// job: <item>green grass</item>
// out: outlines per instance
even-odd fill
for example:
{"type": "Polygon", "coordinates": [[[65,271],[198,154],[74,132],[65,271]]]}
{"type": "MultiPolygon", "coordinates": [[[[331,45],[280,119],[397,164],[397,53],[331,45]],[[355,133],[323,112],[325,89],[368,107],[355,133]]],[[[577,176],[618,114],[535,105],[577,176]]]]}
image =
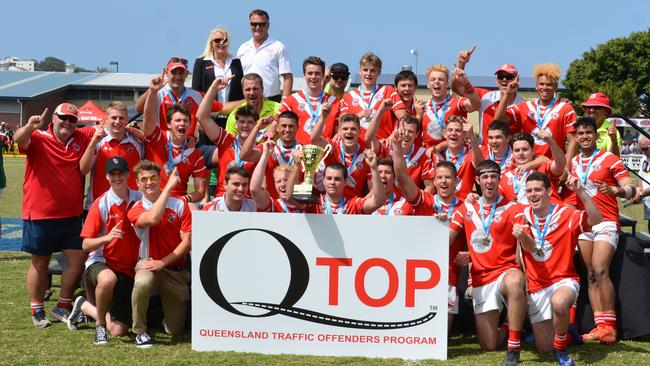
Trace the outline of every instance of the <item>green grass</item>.
{"type": "MultiPolygon", "coordinates": [[[[124,363],[141,365],[157,363],[167,365],[205,364],[234,365],[439,365],[497,365],[502,361],[503,351],[488,353],[481,352],[474,337],[453,337],[449,344],[449,361],[408,361],[396,359],[373,359],[353,357],[319,357],[284,355],[273,356],[251,353],[219,352],[195,352],[191,350],[191,342],[189,333],[174,340],[163,332],[154,330],[153,335],[159,343],[149,350],[139,350],[133,346],[131,337],[112,338],[107,347],[97,347],[92,345],[93,329],[89,326],[82,326],[78,332],[70,332],[63,324],[57,323],[46,329],[34,329],[30,318],[28,297],[25,286],[25,272],[29,264],[29,256],[19,252],[0,252],[0,341],[0,365],[71,365],[112,365],[124,363]]],[[[650,364],[650,339],[633,341],[621,341],[610,347],[593,344],[568,349],[578,364],[627,365],[639,365],[650,364]]],[[[20,217],[21,209],[22,181],[24,174],[24,157],[5,157],[4,163],[8,181],[0,211],[1,217],[20,217]]],[[[550,365],[555,363],[551,355],[537,355],[530,345],[525,345],[522,354],[522,362],[526,365],[550,365]]],[[[623,212],[639,221],[638,230],[645,231],[642,206],[638,205],[624,209],[623,212]]],[[[46,303],[47,309],[51,309],[58,295],[56,291],[51,300],[46,303]]]]}

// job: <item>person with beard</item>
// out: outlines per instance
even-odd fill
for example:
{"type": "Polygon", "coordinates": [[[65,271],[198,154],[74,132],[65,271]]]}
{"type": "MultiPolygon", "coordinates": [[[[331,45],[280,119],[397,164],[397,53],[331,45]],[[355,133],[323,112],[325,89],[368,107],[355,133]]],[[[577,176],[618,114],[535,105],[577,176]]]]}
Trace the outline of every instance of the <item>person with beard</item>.
{"type": "Polygon", "coordinates": [[[579,292],[579,277],[574,267],[573,258],[580,234],[589,231],[592,226],[599,224],[602,220],[601,214],[589,195],[581,185],[579,179],[573,175],[567,179],[567,187],[576,193],[585,207],[584,211],[575,209],[569,206],[551,202],[551,185],[547,176],[540,172],[534,172],[526,178],[525,187],[527,199],[530,204],[518,218],[513,230],[513,235],[518,238],[521,245],[528,287],[528,310],[538,351],[544,353],[553,351],[559,364],[563,366],[573,366],[574,362],[566,351],[568,343],[568,335],[571,309],[576,302],[579,292]]]}
{"type": "Polygon", "coordinates": [[[176,167],[180,177],[180,182],[171,194],[183,197],[188,203],[197,202],[204,198],[206,189],[206,179],[209,174],[202,155],[192,144],[189,137],[191,114],[187,107],[181,104],[174,104],[166,110],[167,132],[163,132],[156,124],[156,113],[159,103],[159,92],[166,84],[161,77],[155,77],[151,81],[145,104],[143,127],[143,131],[145,138],[145,158],[157,163],[164,168],[160,178],[164,187],[170,174],[176,167]],[[188,193],[188,182],[191,175],[193,177],[194,189],[193,193],[188,193]]]}
{"type": "Polygon", "coordinates": [[[507,350],[503,365],[509,366],[518,364],[520,353],[520,339],[526,311],[525,278],[517,260],[517,239],[513,235],[513,226],[516,216],[521,210],[520,206],[506,200],[498,194],[498,186],[500,175],[500,166],[491,160],[486,160],[477,165],[476,182],[480,185],[482,196],[473,203],[466,202],[454,213],[449,226],[450,244],[460,235],[464,235],[467,241],[472,264],[470,271],[472,282],[472,296],[478,340],[482,350],[493,351],[497,346],[497,327],[501,310],[507,304],[507,314],[509,326],[507,350]]]}
{"type": "MultiPolygon", "coordinates": [[[[237,109],[247,106],[251,106],[261,118],[273,117],[276,116],[281,106],[279,103],[264,97],[264,87],[262,77],[255,73],[246,73],[242,79],[242,87],[244,94],[244,102],[238,105],[229,115],[226,124],[226,131],[233,135],[237,135],[236,114],[237,109]]],[[[256,138],[256,142],[261,142],[262,138],[266,136],[271,137],[275,137],[275,125],[267,124],[264,129],[258,131],[256,138]]]]}
{"type": "Polygon", "coordinates": [[[251,175],[246,169],[238,166],[232,166],[225,172],[225,192],[222,196],[218,196],[203,208],[204,211],[237,212],[256,212],[256,204],[254,200],[247,197],[249,190],[249,186],[251,175]]]}

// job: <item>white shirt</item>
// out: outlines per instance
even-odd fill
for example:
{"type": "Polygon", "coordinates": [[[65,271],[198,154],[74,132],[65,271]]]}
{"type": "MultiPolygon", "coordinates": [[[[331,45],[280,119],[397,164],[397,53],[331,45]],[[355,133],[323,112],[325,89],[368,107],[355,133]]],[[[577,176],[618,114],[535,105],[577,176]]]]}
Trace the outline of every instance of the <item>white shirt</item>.
{"type": "Polygon", "coordinates": [[[269,36],[266,40],[260,47],[256,49],[252,38],[240,46],[237,52],[237,56],[241,61],[244,74],[255,72],[263,78],[264,94],[265,97],[278,95],[282,93],[280,79],[280,75],[292,73],[289,56],[288,52],[284,44],[276,40],[269,36]]]}
{"type": "MultiPolygon", "coordinates": [[[[220,196],[214,199],[211,206],[206,210],[211,211],[226,212],[230,212],[226,204],[225,199],[225,194],[224,196],[220,196]]],[[[242,205],[239,212],[255,212],[257,211],[254,199],[244,198],[242,202],[242,205]]]]}
{"type": "MultiPolygon", "coordinates": [[[[232,76],[233,74],[230,68],[232,61],[232,57],[228,57],[225,62],[224,67],[218,64],[214,59],[212,55],[211,55],[204,59],[212,61],[214,66],[213,68],[215,79],[222,78],[226,78],[232,76]]],[[[225,88],[217,92],[218,99],[222,104],[229,101],[228,97],[230,90],[230,81],[225,88]]]]}
{"type": "MultiPolygon", "coordinates": [[[[644,154],[641,160],[640,167],[638,173],[641,177],[650,182],[650,162],[644,154]]],[[[646,219],[650,218],[650,196],[643,198],[644,204],[644,215],[646,219]]],[[[647,183],[641,180],[643,190],[650,187],[647,183]]]]}

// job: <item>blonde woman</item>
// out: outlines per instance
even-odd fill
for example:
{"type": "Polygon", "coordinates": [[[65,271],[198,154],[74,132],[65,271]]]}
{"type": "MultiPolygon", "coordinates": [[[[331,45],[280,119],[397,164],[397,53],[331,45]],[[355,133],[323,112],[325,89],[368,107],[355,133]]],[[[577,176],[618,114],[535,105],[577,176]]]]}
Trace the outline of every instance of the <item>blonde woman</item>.
{"type": "Polygon", "coordinates": [[[216,101],[217,100],[223,103],[231,101],[243,100],[243,94],[241,86],[241,80],[243,72],[240,60],[232,57],[229,51],[230,37],[229,33],[225,27],[218,26],[211,30],[207,39],[203,53],[195,60],[192,79],[192,88],[204,93],[208,90],[215,78],[228,77],[234,77],[230,81],[227,87],[217,93],[216,101]]]}

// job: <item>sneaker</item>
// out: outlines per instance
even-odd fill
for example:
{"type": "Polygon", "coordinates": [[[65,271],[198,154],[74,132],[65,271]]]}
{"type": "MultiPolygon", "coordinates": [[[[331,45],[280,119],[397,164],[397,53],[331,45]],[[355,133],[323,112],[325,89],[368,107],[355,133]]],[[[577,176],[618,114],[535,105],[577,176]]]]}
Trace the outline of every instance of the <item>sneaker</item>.
{"type": "Polygon", "coordinates": [[[104,345],[108,343],[109,338],[105,326],[97,325],[95,329],[94,337],[93,341],[94,345],[104,345]]]}
{"type": "Polygon", "coordinates": [[[583,345],[584,343],[583,337],[579,334],[577,328],[575,324],[570,324],[568,328],[568,334],[571,338],[571,341],[567,343],[570,344],[583,345]]]}
{"type": "Polygon", "coordinates": [[[137,334],[135,338],[135,343],[136,347],[143,349],[152,347],[152,346],[154,342],[152,338],[145,332],[142,333],[138,334],[137,334]]]}
{"type": "Polygon", "coordinates": [[[582,335],[583,341],[586,342],[596,341],[600,340],[601,328],[600,326],[596,326],[596,327],[592,329],[589,333],[582,335]]]}
{"type": "Polygon", "coordinates": [[[41,308],[37,308],[34,312],[32,316],[32,320],[35,327],[38,328],[44,328],[48,327],[52,325],[52,323],[46,318],[44,310],[41,308]]]}
{"type": "Polygon", "coordinates": [[[566,350],[557,350],[557,349],[553,351],[556,359],[559,365],[564,366],[574,366],[575,364],[574,362],[566,350]]]}
{"type": "Polygon", "coordinates": [[[67,323],[67,319],[70,314],[70,310],[66,308],[56,307],[51,310],[50,315],[57,320],[62,322],[67,323]]]}
{"type": "Polygon", "coordinates": [[[67,319],[67,325],[69,330],[73,331],[77,330],[77,326],[85,320],[85,314],[82,312],[81,307],[86,300],[85,296],[79,296],[75,300],[71,311],[67,319]]]}
{"type": "Polygon", "coordinates": [[[599,339],[602,344],[610,345],[616,342],[617,334],[617,330],[613,327],[609,325],[605,325],[604,327],[603,325],[600,335],[600,339],[599,339]]]}
{"type": "Polygon", "coordinates": [[[517,366],[519,363],[520,355],[520,351],[518,350],[506,350],[506,355],[502,364],[504,366],[517,366]]]}

